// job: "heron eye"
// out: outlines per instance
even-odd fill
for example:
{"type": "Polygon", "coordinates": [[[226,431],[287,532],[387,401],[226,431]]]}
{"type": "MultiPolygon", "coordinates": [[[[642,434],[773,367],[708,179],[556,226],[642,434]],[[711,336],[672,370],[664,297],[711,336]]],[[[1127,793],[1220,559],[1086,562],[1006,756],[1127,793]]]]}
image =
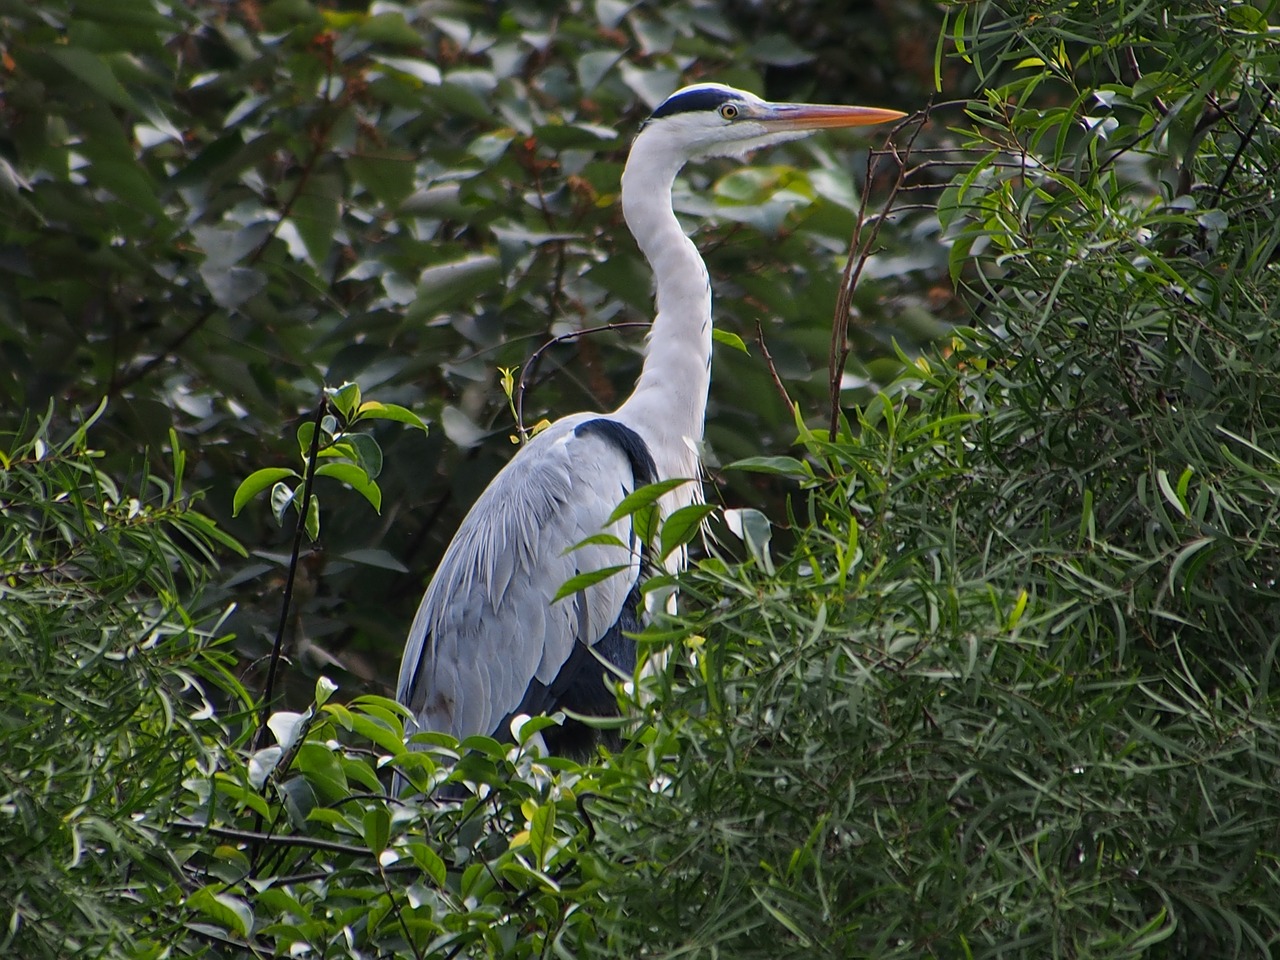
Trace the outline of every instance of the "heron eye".
{"type": "Polygon", "coordinates": [[[726,120],[733,120],[737,118],[739,111],[735,105],[731,104],[723,104],[719,110],[721,117],[726,120]]]}

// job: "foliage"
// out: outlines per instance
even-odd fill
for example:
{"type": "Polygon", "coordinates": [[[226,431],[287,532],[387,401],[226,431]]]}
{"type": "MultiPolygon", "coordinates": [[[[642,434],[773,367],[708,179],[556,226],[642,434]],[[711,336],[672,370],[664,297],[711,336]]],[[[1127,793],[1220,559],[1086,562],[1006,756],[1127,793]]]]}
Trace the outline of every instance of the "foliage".
{"type": "Polygon", "coordinates": [[[581,859],[591,840],[590,820],[582,805],[608,772],[592,773],[568,761],[542,758],[534,740],[546,717],[526,722],[517,747],[476,736],[460,746],[448,737],[429,735],[430,751],[406,749],[401,706],[378,697],[358,697],[343,705],[329,700],[337,687],[321,679],[314,705],[304,713],[275,713],[269,723],[278,744],[244,755],[228,753],[216,775],[189,780],[177,828],[192,835],[182,843],[187,871],[201,881],[186,898],[193,946],[208,938],[254,955],[545,956],[553,948],[578,952],[595,936],[594,884],[581,859]],[[428,802],[400,801],[386,796],[378,775],[394,766],[420,789],[437,791],[428,802]],[[459,796],[449,803],[437,798],[450,790],[459,796]]]}
{"type": "MultiPolygon", "coordinates": [[[[14,215],[0,222],[0,410],[42,409],[50,398],[86,407],[109,395],[107,452],[118,476],[177,430],[214,516],[243,541],[263,547],[229,573],[236,650],[249,662],[266,653],[277,624],[276,584],[288,554],[266,508],[231,515],[236,484],[255,470],[295,465],[294,428],[313,413],[322,386],[351,382],[442,427],[428,436],[372,430],[388,456],[378,483],[388,510],[370,524],[353,489],[334,494],[321,548],[308,553],[294,648],[305,676],[294,692],[305,703],[319,666],[354,682],[389,685],[402,634],[425,580],[473,497],[515,448],[489,439],[513,433],[497,370],[520,367],[549,337],[604,323],[651,319],[650,276],[617,211],[618,179],[630,136],[649,108],[683,81],[709,77],[795,96],[894,105],[905,81],[873,85],[838,58],[809,52],[764,13],[691,2],[632,7],[610,2],[476,4],[217,2],[0,2],[0,46],[5,52],[0,181],[14,215]]],[[[757,320],[793,394],[821,396],[825,330],[857,198],[850,182],[864,168],[855,138],[832,138],[774,152],[752,169],[710,165],[691,171],[679,190],[681,212],[696,223],[716,281],[719,326],[752,344],[753,355],[719,349],[708,453],[729,460],[756,453],[751,437],[789,441],[788,408],[777,400],[757,344],[757,320]]],[[[527,424],[578,409],[610,409],[635,380],[640,330],[559,343],[532,366],[524,404],[527,424]]],[[[884,357],[906,314],[918,318],[914,342],[938,329],[924,311],[886,308],[917,304],[913,277],[943,267],[938,249],[885,237],[887,269],[861,287],[863,358],[884,357]]],[[[863,28],[868,59],[899,46],[863,28]]],[[[929,5],[903,4],[905,22],[917,24],[929,5]]]]}
{"type": "Polygon", "coordinates": [[[237,488],[233,500],[233,514],[238,514],[251,499],[268,488],[273,512],[278,523],[283,524],[290,507],[305,517],[304,529],[312,541],[319,538],[319,498],[314,496],[304,501],[304,487],[290,487],[286,480],[327,476],[339,480],[363,496],[375,510],[381,512],[382,494],[377,482],[384,460],[381,448],[374,436],[353,429],[363,422],[385,420],[404,423],[427,431],[427,427],[420,417],[403,407],[372,400],[364,401],[358,384],[348,382],[337,388],[325,388],[326,399],[317,412],[316,420],[303,422],[298,429],[298,450],[303,470],[302,474],[289,468],[262,468],[249,475],[237,488]],[[331,404],[336,413],[327,413],[331,404]]]}
{"type": "Polygon", "coordinates": [[[145,932],[153,896],[164,896],[177,865],[162,824],[173,814],[175,787],[190,770],[209,770],[225,733],[214,719],[213,695],[235,689],[225,673],[230,658],[215,642],[222,632],[212,611],[194,612],[184,600],[203,579],[214,552],[240,547],[193,509],[183,490],[184,452],[172,446],[172,484],[150,474],[126,489],[101,470],[85,435],[93,417],[64,440],[54,439],[47,416],[6,442],[0,454],[0,804],[0,898],[6,912],[0,953],[30,958],[157,956],[159,948],[145,932]]]}
{"type": "Polygon", "coordinates": [[[763,556],[735,565],[713,554],[683,583],[708,609],[669,628],[684,654],[659,680],[647,717],[672,759],[663,790],[614,795],[614,819],[599,826],[616,864],[608,884],[631,912],[608,915],[611,950],[654,956],[1273,956],[1278,946],[1280,718],[1272,678],[1278,640],[1280,373],[1274,170],[1280,156],[1270,113],[1278,77],[1267,7],[1188,8],[1118,23],[1120,7],[1086,21],[1080,4],[1041,5],[1033,18],[991,3],[956,5],[949,37],[984,85],[961,134],[982,158],[962,168],[939,204],[954,273],[978,322],[881,396],[857,409],[835,442],[801,427],[807,459],[750,462],[801,480],[792,516],[798,547],[775,566],[763,556]]]}
{"type": "Polygon", "coordinates": [[[114,6],[5,4],[3,186],[17,211],[0,228],[0,385],[16,410],[61,394],[58,416],[112,395],[95,428],[104,456],[52,417],[18,430],[3,459],[2,842],[9,953],[120,956],[1260,957],[1278,951],[1280,715],[1271,677],[1279,641],[1279,419],[1274,4],[952,3],[935,46],[919,42],[933,5],[893,4],[878,35],[844,3],[638,5],[315,5],[305,2],[169,5],[133,0],[114,6]],[[825,394],[832,305],[859,203],[842,168],[864,168],[849,146],[817,139],[744,169],[691,169],[677,197],[682,214],[700,218],[722,326],[754,351],[719,350],[708,450],[724,508],[694,508],[658,530],[659,553],[684,547],[709,518],[705,557],[680,578],[682,608],[645,632],[653,672],[626,690],[633,736],[620,752],[585,765],[540,756],[531,719],[508,744],[424,734],[407,750],[399,708],[367,691],[390,666],[431,556],[510,447],[508,422],[610,404],[636,373],[634,342],[552,337],[648,316],[647,279],[613,209],[626,129],[680,79],[706,75],[799,98],[894,103],[851,87],[875,48],[912,65],[885,85],[905,92],[922,69],[964,107],[938,106],[898,170],[902,204],[859,262],[850,333],[856,351],[832,430],[825,394]],[[233,629],[241,658],[262,654],[281,615],[273,549],[207,583],[232,541],[182,499],[195,474],[212,513],[254,544],[276,535],[249,500],[289,477],[313,441],[341,455],[322,539],[301,564],[297,650],[319,644],[351,701],[311,678],[267,724],[275,745],[251,745],[257,712],[211,639],[233,629]],[[430,434],[347,431],[372,392],[442,425],[430,434]],[[280,422],[311,422],[324,383],[319,429],[275,438],[280,422]],[[224,620],[210,613],[234,595],[246,606],[224,620]],[[406,797],[389,792],[393,770],[414,785],[406,797]],[[775,371],[797,406],[776,400],[775,371]],[[837,42],[858,34],[862,59],[837,42]]]}

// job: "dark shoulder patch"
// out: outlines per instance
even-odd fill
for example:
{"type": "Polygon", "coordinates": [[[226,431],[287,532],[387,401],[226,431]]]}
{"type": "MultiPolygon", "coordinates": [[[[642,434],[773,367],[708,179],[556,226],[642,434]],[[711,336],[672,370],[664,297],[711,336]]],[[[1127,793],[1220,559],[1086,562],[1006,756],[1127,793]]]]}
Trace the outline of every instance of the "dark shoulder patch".
{"type": "Polygon", "coordinates": [[[596,435],[617,447],[627,458],[631,466],[636,488],[656,482],[657,478],[656,464],[645,442],[634,430],[619,422],[605,418],[597,418],[578,425],[573,432],[578,436],[596,435]]]}
{"type": "Polygon", "coordinates": [[[742,99],[731,91],[715,88],[702,88],[677,93],[665,100],[652,114],[650,119],[658,119],[684,112],[714,111],[723,103],[742,99]]]}

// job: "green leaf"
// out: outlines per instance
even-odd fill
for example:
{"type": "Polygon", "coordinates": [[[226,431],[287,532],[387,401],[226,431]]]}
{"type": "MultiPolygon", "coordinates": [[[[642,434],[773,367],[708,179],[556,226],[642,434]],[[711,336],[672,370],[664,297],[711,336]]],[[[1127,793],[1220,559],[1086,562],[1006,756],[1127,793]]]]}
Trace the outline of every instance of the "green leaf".
{"type": "Polygon", "coordinates": [[[343,197],[343,186],[341,178],[337,173],[312,173],[301,186],[290,210],[289,221],[293,224],[302,240],[312,266],[318,270],[322,270],[332,246],[338,226],[340,207],[343,197]]]}
{"type": "Polygon", "coordinates": [[[305,528],[309,539],[313,542],[317,540],[319,536],[320,526],[320,516],[319,497],[313,493],[310,499],[307,514],[305,528]]]}
{"type": "Polygon", "coordinates": [[[432,882],[435,887],[443,888],[446,882],[447,874],[445,863],[437,853],[427,844],[419,842],[408,843],[407,848],[415,863],[432,882]]]}
{"type": "Polygon", "coordinates": [[[348,436],[347,440],[355,452],[355,461],[366,473],[370,481],[376,480],[381,473],[384,461],[383,454],[380,446],[375,438],[366,434],[356,433],[348,436]]]}
{"type": "Polygon", "coordinates": [[[664,559],[675,550],[691,541],[698,531],[703,520],[717,509],[712,505],[696,503],[678,509],[665,519],[661,526],[659,559],[664,559]]]}
{"type": "Polygon", "coordinates": [[[633,569],[631,564],[622,564],[607,567],[597,570],[579,574],[571,578],[562,585],[550,602],[555,603],[565,598],[588,588],[622,571],[633,569]]]}
{"type": "Polygon", "coordinates": [[[717,328],[713,328],[712,335],[714,341],[726,345],[749,355],[749,351],[746,345],[740,336],[731,332],[717,328]]]}
{"type": "Polygon", "coordinates": [[[121,84],[105,61],[97,55],[78,46],[46,46],[47,55],[83,83],[93,95],[104,99],[113,105],[136,115],[143,112],[140,106],[121,84]]]}
{"type": "Polygon", "coordinates": [[[760,456],[742,459],[729,464],[723,469],[728,470],[738,470],[792,477],[798,479],[812,479],[812,471],[806,463],[795,458],[787,456],[760,456]]]}
{"type": "Polygon", "coordinates": [[[336,556],[354,563],[376,568],[393,571],[399,573],[408,573],[409,569],[405,565],[386,550],[378,548],[359,548],[352,550],[348,550],[336,556]]]}
{"type": "Polygon", "coordinates": [[[234,310],[263,290],[267,284],[267,276],[261,271],[253,268],[218,264],[207,260],[199,269],[200,275],[216,304],[226,310],[234,310]]]}
{"type": "Polygon", "coordinates": [[[355,412],[361,405],[361,391],[358,383],[348,382],[337,388],[326,388],[325,392],[333,406],[342,414],[344,420],[349,422],[354,418],[355,412]]]}
{"type": "Polygon", "coordinates": [[[237,516],[248,502],[264,490],[276,484],[285,478],[298,477],[297,471],[287,468],[265,468],[256,471],[244,480],[237,488],[233,497],[233,516],[237,516]]]}
{"type": "Polygon", "coordinates": [[[653,505],[665,494],[681,486],[695,481],[679,478],[674,478],[646,485],[627,495],[614,510],[604,524],[609,526],[621,519],[635,513],[642,508],[653,505]]]}
{"type": "MultiPolygon", "coordinates": [[[[275,484],[272,488],[270,499],[273,514],[278,524],[282,526],[284,524],[285,514],[295,499],[295,490],[287,484],[281,482],[275,484]]],[[[297,490],[301,492],[301,486],[297,490]]]]}
{"type": "Polygon", "coordinates": [[[231,550],[240,556],[247,558],[249,554],[243,545],[235,538],[218,527],[214,521],[193,510],[187,510],[181,516],[181,522],[184,526],[193,528],[207,540],[216,542],[231,550]]]}
{"type": "Polygon", "coordinates": [[[373,401],[365,401],[359,408],[357,412],[357,419],[383,419],[403,423],[421,429],[424,433],[428,432],[428,425],[421,417],[405,407],[373,401]]]}
{"type": "Polygon", "coordinates": [[[323,744],[309,741],[304,743],[298,748],[294,762],[295,767],[315,789],[317,794],[328,804],[347,799],[349,791],[347,780],[336,753],[323,744]]]}
{"type": "Polygon", "coordinates": [[[316,475],[332,477],[345,483],[362,495],[379,513],[381,505],[381,491],[377,484],[369,480],[365,471],[357,465],[343,462],[325,462],[315,470],[316,475]]]}
{"type": "Polygon", "coordinates": [[[390,815],[384,804],[376,804],[366,811],[363,820],[363,831],[366,844],[375,857],[386,849],[390,833],[390,815]]]}
{"type": "Polygon", "coordinates": [[[617,536],[606,533],[601,533],[583,539],[564,550],[562,554],[568,554],[587,546],[598,545],[616,547],[626,550],[630,549],[627,544],[623,543],[617,536]]]}
{"type": "Polygon", "coordinates": [[[403,740],[403,727],[393,728],[384,720],[359,713],[350,713],[349,717],[352,731],[364,737],[394,757],[402,755],[405,751],[403,740]]]}
{"type": "Polygon", "coordinates": [[[314,695],[314,699],[316,707],[322,707],[338,689],[338,685],[327,677],[323,675],[316,680],[314,695]]]}
{"type": "Polygon", "coordinates": [[[419,276],[416,296],[407,313],[406,320],[412,324],[430,318],[443,309],[463,305],[478,295],[490,290],[500,278],[500,265],[497,257],[487,254],[476,254],[456,261],[432,265],[423,270],[419,276]]]}
{"type": "Polygon", "coordinates": [[[214,892],[213,888],[205,886],[198,889],[186,899],[186,903],[188,907],[213,921],[216,925],[246,939],[253,929],[254,918],[252,909],[244,900],[221,892],[214,892]]]}
{"type": "Polygon", "coordinates": [[[307,420],[299,424],[296,433],[297,441],[299,446],[300,454],[304,462],[310,457],[312,444],[315,437],[316,424],[314,420],[307,420]]]}
{"type": "Polygon", "coordinates": [[[537,807],[530,819],[529,837],[530,847],[534,855],[535,863],[540,870],[547,869],[555,843],[554,827],[556,811],[555,804],[548,802],[537,807]]]}

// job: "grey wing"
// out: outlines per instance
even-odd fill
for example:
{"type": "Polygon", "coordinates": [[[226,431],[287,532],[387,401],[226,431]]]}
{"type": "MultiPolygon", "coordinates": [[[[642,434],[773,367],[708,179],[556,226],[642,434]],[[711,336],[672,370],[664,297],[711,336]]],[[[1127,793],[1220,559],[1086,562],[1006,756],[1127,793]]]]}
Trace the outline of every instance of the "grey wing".
{"type": "MultiPolygon", "coordinates": [[[[605,526],[620,500],[637,486],[635,457],[610,434],[619,429],[630,435],[648,458],[641,440],[624,427],[590,431],[604,418],[581,415],[560,420],[535,438],[499,473],[468,513],[444,555],[418,609],[407,640],[398,680],[397,699],[412,711],[419,729],[446,732],[460,738],[475,734],[494,734],[504,717],[519,706],[534,679],[549,688],[578,643],[593,645],[614,625],[641,572],[639,549],[594,544],[572,551],[568,548],[600,532],[610,532],[625,544],[632,544],[630,517],[605,526]],[[623,564],[620,573],[553,604],[555,594],[573,575],[623,564]]],[[[642,476],[640,486],[653,476],[642,476]]]]}

